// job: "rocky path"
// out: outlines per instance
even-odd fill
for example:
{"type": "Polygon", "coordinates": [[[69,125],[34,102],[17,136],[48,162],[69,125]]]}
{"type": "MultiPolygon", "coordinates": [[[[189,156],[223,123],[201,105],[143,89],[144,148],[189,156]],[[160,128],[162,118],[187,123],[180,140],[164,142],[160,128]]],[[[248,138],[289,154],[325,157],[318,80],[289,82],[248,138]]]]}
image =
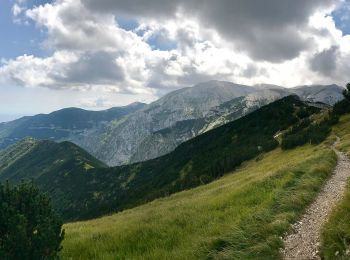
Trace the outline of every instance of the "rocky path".
{"type": "Polygon", "coordinates": [[[338,162],[333,175],[327,182],[311,206],[307,210],[305,214],[299,222],[295,223],[292,227],[294,232],[285,237],[284,240],[285,248],[282,253],[284,259],[296,259],[300,260],[317,259],[321,259],[318,254],[318,249],[320,242],[320,231],[333,207],[343,198],[346,186],[347,180],[350,176],[350,161],[345,154],[333,148],[338,157],[338,162]]]}

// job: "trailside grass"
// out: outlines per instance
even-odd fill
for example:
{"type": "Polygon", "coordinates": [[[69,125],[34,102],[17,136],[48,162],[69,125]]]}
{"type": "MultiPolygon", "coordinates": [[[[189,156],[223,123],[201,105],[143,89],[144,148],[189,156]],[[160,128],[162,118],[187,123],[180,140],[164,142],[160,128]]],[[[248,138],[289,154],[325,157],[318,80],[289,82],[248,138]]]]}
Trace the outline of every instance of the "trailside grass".
{"type": "Polygon", "coordinates": [[[350,156],[350,114],[348,114],[346,115],[341,117],[338,124],[333,127],[333,133],[338,136],[339,136],[341,140],[337,147],[337,148],[345,153],[349,156],[350,156]]]}
{"type": "Polygon", "coordinates": [[[324,183],[331,174],[336,162],[336,154],[326,146],[314,146],[308,145],[293,150],[285,151],[277,149],[244,164],[237,170],[211,183],[161,199],[152,202],[123,212],[93,220],[66,224],[64,227],[66,234],[61,255],[62,259],[253,259],[272,259],[280,257],[279,250],[283,245],[281,237],[302,214],[307,206],[311,203],[324,183]]]}
{"type": "MultiPolygon", "coordinates": [[[[329,219],[323,228],[322,233],[321,253],[324,259],[350,259],[350,179],[349,181],[345,197],[339,205],[333,211],[330,216],[329,219]]],[[[349,156],[350,154],[350,114],[345,116],[341,117],[340,121],[333,129],[334,134],[340,137],[341,141],[337,148],[344,152],[349,156]]]]}

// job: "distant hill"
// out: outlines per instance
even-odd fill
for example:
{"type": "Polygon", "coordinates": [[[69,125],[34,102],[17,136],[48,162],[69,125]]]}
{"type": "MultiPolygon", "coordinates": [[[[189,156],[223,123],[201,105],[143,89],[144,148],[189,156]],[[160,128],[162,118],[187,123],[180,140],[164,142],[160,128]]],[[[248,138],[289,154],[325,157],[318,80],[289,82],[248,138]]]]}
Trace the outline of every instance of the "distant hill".
{"type": "Polygon", "coordinates": [[[102,111],[91,111],[75,108],[68,108],[53,112],[49,114],[41,114],[33,116],[24,117],[10,122],[0,123],[0,149],[4,148],[26,137],[32,137],[38,139],[63,140],[69,140],[73,137],[84,135],[89,131],[109,122],[113,120],[118,120],[144,107],[146,105],[142,103],[134,103],[124,107],[117,107],[102,111]]]}
{"type": "Polygon", "coordinates": [[[93,168],[103,168],[107,166],[73,143],[68,142],[56,143],[52,141],[38,141],[31,138],[25,138],[25,139],[15,144],[0,152],[0,181],[8,180],[12,183],[17,183],[23,180],[27,180],[34,179],[40,182],[40,178],[44,176],[50,176],[54,182],[57,175],[80,171],[83,172],[93,168]]]}
{"type": "Polygon", "coordinates": [[[149,161],[111,168],[105,168],[103,164],[76,146],[67,142],[59,144],[46,141],[40,142],[32,148],[31,141],[25,141],[17,145],[22,148],[11,147],[2,153],[2,157],[12,154],[15,158],[10,161],[11,170],[0,168],[0,180],[10,179],[16,181],[25,176],[36,179],[41,188],[51,194],[54,204],[62,213],[65,219],[74,219],[89,218],[131,207],[162,196],[210,182],[239,166],[243,162],[275,148],[278,144],[274,137],[276,133],[300,121],[299,114],[310,115],[317,113],[320,109],[306,104],[294,96],[289,96],[259,109],[242,118],[209,131],[180,145],[172,152],[162,157],[149,161]],[[299,113],[302,109],[303,113],[299,113]]]}

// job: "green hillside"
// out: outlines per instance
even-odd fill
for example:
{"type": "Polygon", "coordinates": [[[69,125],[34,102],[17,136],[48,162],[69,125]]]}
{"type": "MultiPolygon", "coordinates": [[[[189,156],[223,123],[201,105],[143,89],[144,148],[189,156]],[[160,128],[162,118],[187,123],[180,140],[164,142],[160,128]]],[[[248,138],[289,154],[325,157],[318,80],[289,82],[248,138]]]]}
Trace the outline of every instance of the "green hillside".
{"type": "Polygon", "coordinates": [[[268,105],[240,119],[199,136],[181,145],[173,152],[160,158],[142,163],[102,170],[92,170],[89,175],[85,174],[80,177],[85,186],[79,185],[72,186],[70,182],[62,179],[65,195],[71,196],[72,206],[65,217],[69,219],[76,217],[83,218],[89,218],[127,208],[179,191],[207,183],[220,177],[232,170],[243,162],[253,158],[258,155],[276,148],[279,143],[273,138],[277,132],[287,128],[299,121],[298,110],[305,109],[311,114],[319,111],[319,109],[308,106],[295,97],[291,96],[268,105]],[[83,204],[79,198],[84,198],[83,204]],[[74,189],[74,193],[69,191],[74,189]]]}
{"type": "Polygon", "coordinates": [[[292,150],[284,151],[277,149],[244,164],[237,170],[212,183],[187,191],[181,192],[164,199],[160,199],[142,206],[110,216],[84,222],[78,222],[65,225],[66,237],[63,246],[62,259],[253,259],[272,259],[278,256],[278,248],[282,246],[281,236],[289,227],[289,223],[294,222],[306,206],[311,202],[324,182],[331,173],[336,161],[335,153],[325,146],[307,146],[292,150]]]}
{"type": "Polygon", "coordinates": [[[238,120],[208,132],[181,145],[173,152],[165,156],[146,162],[112,168],[99,167],[101,163],[79,148],[79,153],[83,156],[75,155],[74,150],[78,149],[75,145],[66,142],[59,144],[48,142],[42,142],[39,149],[32,149],[28,153],[5,170],[0,171],[1,180],[17,181],[23,178],[37,178],[37,183],[51,195],[54,204],[66,220],[83,219],[99,216],[132,207],[172,193],[205,184],[219,178],[228,172],[233,170],[244,162],[274,149],[278,146],[278,141],[274,138],[275,134],[299,122],[304,118],[321,110],[308,105],[294,96],[290,96],[266,106],[238,120]],[[47,150],[56,146],[57,149],[47,150]]]}
{"type": "MultiPolygon", "coordinates": [[[[51,196],[54,207],[60,211],[66,220],[83,219],[123,211],[116,214],[89,221],[66,224],[66,237],[62,254],[63,259],[255,259],[279,258],[279,250],[283,245],[281,237],[298,218],[313,200],[324,183],[331,174],[336,162],[336,155],[329,147],[335,138],[331,137],[325,142],[317,145],[329,132],[330,125],[337,122],[337,117],[327,111],[300,101],[296,96],[289,96],[264,107],[238,120],[203,134],[181,145],[173,152],[165,156],[141,163],[110,168],[105,165],[74,144],[67,142],[38,141],[28,138],[0,152],[0,181],[8,180],[13,183],[33,178],[40,188],[51,196]],[[282,144],[289,139],[287,148],[282,144]]],[[[332,131],[342,137],[341,150],[350,150],[347,131],[349,117],[344,116],[332,131]]],[[[344,210],[334,215],[329,224],[332,228],[325,228],[324,241],[331,241],[333,226],[343,217],[344,210]]],[[[332,253],[331,249],[324,248],[332,253]]]]}
{"type": "Polygon", "coordinates": [[[52,181],[55,181],[55,175],[72,171],[76,172],[80,171],[85,172],[90,169],[95,168],[102,168],[107,166],[102,163],[77,146],[68,142],[57,143],[50,141],[39,141],[29,138],[27,138],[3,151],[0,154],[0,181],[4,181],[8,180],[12,183],[17,183],[23,180],[34,179],[46,189],[47,189],[44,180],[48,178],[53,178],[52,181]]]}
{"type": "MultiPolygon", "coordinates": [[[[338,149],[350,154],[350,114],[341,117],[339,122],[333,127],[332,134],[326,141],[319,145],[306,145],[291,149],[275,149],[243,164],[236,170],[216,181],[188,191],[184,191],[123,212],[93,220],[66,224],[65,227],[67,236],[64,242],[64,249],[61,255],[63,259],[236,259],[281,259],[280,250],[283,245],[281,237],[289,230],[291,224],[298,220],[306,208],[314,199],[327,179],[331,176],[336,163],[335,153],[329,148],[338,135],[341,139],[338,149]]],[[[349,259],[350,239],[350,182],[348,191],[343,201],[331,215],[329,220],[323,229],[321,253],[325,259],[349,259]]],[[[284,132],[283,137],[293,134],[303,134],[309,128],[302,128],[298,124],[284,132]]],[[[326,112],[312,116],[323,129],[326,112]]]]}

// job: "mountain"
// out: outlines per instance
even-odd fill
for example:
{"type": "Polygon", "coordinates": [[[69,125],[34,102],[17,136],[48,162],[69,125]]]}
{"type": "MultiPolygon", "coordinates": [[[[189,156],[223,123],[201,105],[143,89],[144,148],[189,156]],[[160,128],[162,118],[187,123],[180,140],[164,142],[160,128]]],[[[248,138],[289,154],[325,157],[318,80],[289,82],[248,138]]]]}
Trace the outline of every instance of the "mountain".
{"type": "Polygon", "coordinates": [[[263,84],[252,86],[240,85],[228,82],[218,81],[209,81],[195,86],[174,91],[154,102],[148,105],[138,104],[128,107],[114,109],[102,112],[81,111],[77,109],[71,109],[55,112],[49,115],[39,115],[18,120],[5,124],[0,124],[0,150],[26,136],[32,136],[38,139],[49,139],[59,141],[70,141],[80,146],[97,158],[111,166],[114,166],[144,161],[162,156],[174,150],[177,146],[186,141],[205,132],[237,119],[271,102],[292,94],[296,94],[304,100],[327,103],[331,105],[342,98],[342,88],[336,85],[318,86],[303,86],[289,89],[274,85],[263,84]],[[83,112],[87,115],[81,115],[83,112]]]}
{"type": "MultiPolygon", "coordinates": [[[[129,163],[131,158],[137,151],[142,142],[153,133],[173,126],[178,122],[192,120],[202,118],[209,112],[211,108],[238,97],[245,96],[257,90],[252,87],[234,84],[229,82],[211,81],[210,82],[202,83],[190,88],[185,88],[172,92],[131,115],[122,122],[112,122],[103,128],[87,137],[73,141],[84,148],[103,161],[112,166],[129,163]]],[[[152,158],[157,157],[165,153],[156,152],[152,158]]],[[[163,148],[157,146],[159,151],[163,148]]],[[[141,161],[149,158],[143,157],[141,161]]]]}
{"type": "Polygon", "coordinates": [[[290,90],[296,94],[304,100],[310,101],[313,102],[321,102],[326,104],[333,105],[339,101],[343,99],[342,91],[345,89],[337,85],[333,84],[334,85],[322,85],[302,86],[296,87],[290,90]]]}
{"type": "Polygon", "coordinates": [[[73,144],[66,142],[59,144],[48,141],[40,141],[33,149],[28,142],[22,142],[23,149],[14,149],[19,152],[12,153],[11,147],[1,153],[6,155],[19,154],[19,159],[12,159],[10,165],[0,172],[0,181],[6,179],[18,181],[28,171],[28,178],[35,178],[40,187],[51,195],[54,205],[63,215],[66,220],[88,218],[128,208],[182,190],[210,182],[233,170],[243,162],[276,148],[279,144],[274,137],[277,133],[297,123],[302,119],[298,115],[309,116],[321,110],[301,101],[295,96],[289,96],[263,107],[239,119],[204,133],[180,145],[172,152],[160,158],[138,163],[111,168],[107,168],[101,163],[73,144]]]}
{"type": "Polygon", "coordinates": [[[41,114],[34,116],[28,116],[10,122],[0,123],[0,149],[4,148],[26,137],[32,137],[38,139],[63,140],[69,140],[74,137],[83,135],[92,130],[100,127],[104,124],[113,120],[118,120],[144,107],[146,105],[142,103],[134,103],[124,107],[117,107],[102,111],[91,111],[75,108],[68,108],[53,112],[49,114],[41,114]]]}
{"type": "Polygon", "coordinates": [[[235,98],[212,108],[208,112],[205,117],[176,122],[174,126],[157,131],[152,133],[143,140],[130,160],[130,162],[137,162],[152,159],[168,153],[174,150],[180,144],[210,130],[235,120],[254,111],[259,108],[283,97],[289,95],[288,91],[277,89],[264,89],[241,97],[235,98]]]}
{"type": "Polygon", "coordinates": [[[343,99],[342,90],[343,92],[344,88],[340,86],[334,84],[330,85],[311,85],[297,86],[293,88],[285,88],[280,86],[268,84],[259,84],[254,86],[260,89],[268,89],[266,90],[274,89],[287,92],[290,94],[295,94],[299,96],[302,100],[307,101],[314,102],[318,102],[330,105],[333,105],[343,99]]]}
{"type": "Polygon", "coordinates": [[[90,152],[95,156],[109,165],[113,166],[148,160],[164,155],[172,151],[180,144],[204,132],[239,118],[266,104],[291,94],[298,94],[303,99],[315,102],[325,102],[325,95],[330,95],[330,104],[341,98],[342,87],[332,86],[307,86],[289,89],[274,85],[264,85],[248,86],[219,81],[209,81],[190,88],[181,89],[173,92],[148,105],[143,109],[132,114],[122,121],[112,122],[92,133],[79,139],[71,140],[90,152]]]}

